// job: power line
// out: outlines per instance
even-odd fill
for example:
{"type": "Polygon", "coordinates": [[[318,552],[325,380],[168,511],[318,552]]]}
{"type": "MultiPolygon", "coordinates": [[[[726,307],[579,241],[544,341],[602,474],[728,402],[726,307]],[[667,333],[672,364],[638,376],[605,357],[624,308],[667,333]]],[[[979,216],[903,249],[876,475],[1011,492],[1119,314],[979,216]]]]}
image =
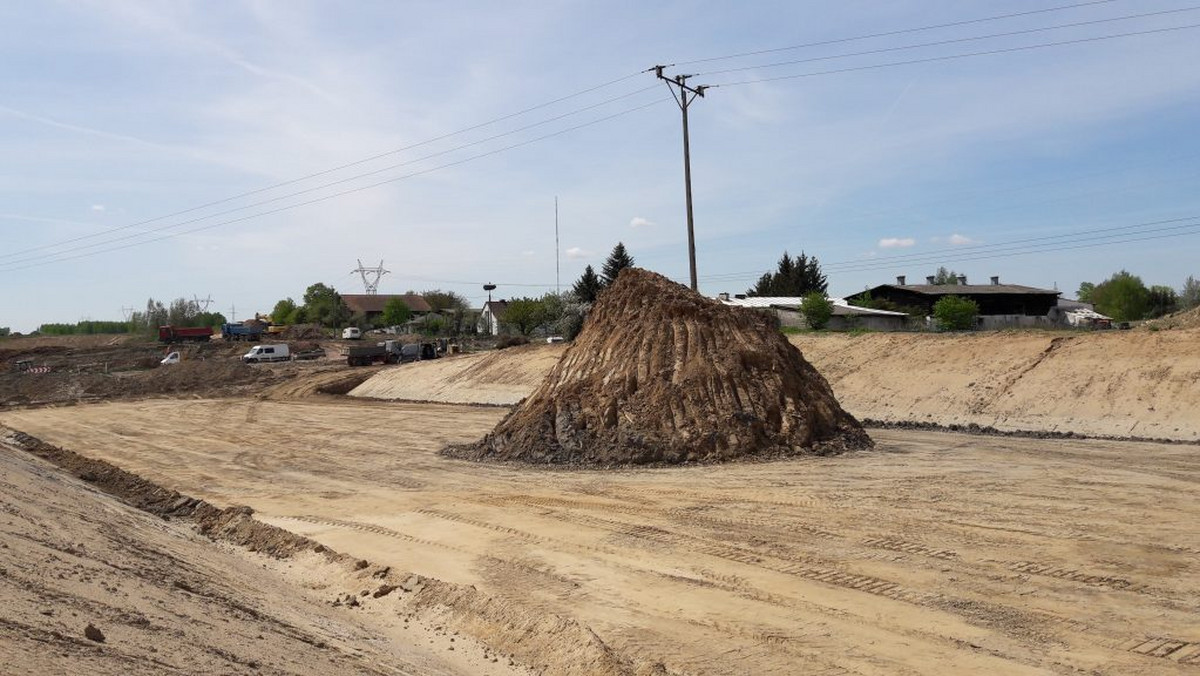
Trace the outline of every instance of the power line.
{"type": "Polygon", "coordinates": [[[1198,10],[1200,6],[1189,7],[1116,17],[1063,24],[969,37],[948,39],[930,42],[882,48],[836,55],[813,57],[802,59],[724,69],[704,72],[698,74],[707,76],[823,61],[939,46],[1007,37],[1100,24],[1109,23],[1198,10]]]}
{"type": "Polygon", "coordinates": [[[1087,43],[1126,37],[1150,35],[1197,28],[1200,24],[1187,25],[1085,38],[975,52],[869,65],[814,72],[712,84],[710,87],[727,87],[844,73],[943,61],[974,57],[1009,53],[1061,46],[1087,43]]]}
{"type": "MultiPolygon", "coordinates": [[[[1011,240],[1005,242],[939,249],[935,251],[861,260],[850,260],[821,265],[823,270],[834,273],[861,272],[907,265],[922,265],[932,263],[987,259],[1047,251],[1058,251],[1190,235],[1200,233],[1200,214],[1183,217],[1063,234],[1011,240]]],[[[706,281],[732,281],[738,279],[754,279],[762,275],[762,269],[754,272],[730,273],[705,277],[706,281]]]]}
{"type": "Polygon", "coordinates": [[[639,71],[539,104],[480,123],[422,141],[323,170],[228,197],[212,201],[164,215],[86,235],[79,236],[54,243],[3,254],[0,257],[12,256],[94,238],[184,215],[298,183],[360,165],[467,133],[593,92],[641,75],[639,71]]]}
{"type": "Polygon", "coordinates": [[[1021,17],[1111,3],[1117,0],[1094,0],[1096,1],[1064,5],[1054,7],[953,22],[833,39],[788,46],[752,51],[728,55],[680,61],[670,65],[686,65],[733,59],[835,44],[941,29],[1021,17]]]}
{"type": "Polygon", "coordinates": [[[321,202],[455,166],[494,155],[601,123],[657,105],[667,103],[668,99],[660,99],[581,124],[517,143],[444,164],[366,185],[315,198],[301,202],[216,223],[162,235],[149,239],[70,256],[60,257],[62,252],[41,257],[53,259],[16,267],[10,267],[22,261],[0,263],[0,272],[9,272],[43,266],[92,256],[165,240],[185,234],[190,234],[278,213],[321,202]]]}
{"type": "MultiPolygon", "coordinates": [[[[145,230],[95,243],[76,246],[8,261],[0,261],[0,266],[14,265],[59,256],[66,253],[110,245],[114,243],[138,238],[148,234],[165,231],[270,204],[366,178],[493,141],[554,122],[656,89],[655,85],[640,89],[509,131],[371,171],[226,210],[155,228],[145,230]]],[[[10,258],[21,253],[50,248],[58,249],[64,244],[85,239],[85,237],[8,254],[0,254],[0,259],[10,258]]],[[[109,233],[127,229],[131,226],[123,226],[109,233]]],[[[91,235],[86,238],[93,238],[100,235],[91,235]]],[[[337,194],[348,194],[354,190],[337,194]]]]}

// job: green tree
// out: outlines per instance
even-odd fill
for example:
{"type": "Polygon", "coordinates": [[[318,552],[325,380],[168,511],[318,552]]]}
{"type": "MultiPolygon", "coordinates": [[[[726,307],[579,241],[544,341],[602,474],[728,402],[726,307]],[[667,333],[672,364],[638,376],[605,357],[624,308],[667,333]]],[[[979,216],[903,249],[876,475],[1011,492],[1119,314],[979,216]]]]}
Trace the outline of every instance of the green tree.
{"type": "Polygon", "coordinates": [[[426,301],[433,312],[439,313],[444,311],[465,310],[469,308],[467,300],[461,295],[452,291],[445,291],[438,289],[424,291],[420,294],[426,301]]]}
{"type": "Polygon", "coordinates": [[[833,305],[823,292],[811,291],[803,297],[800,308],[809,327],[815,330],[822,330],[827,326],[833,315],[833,305]]]}
{"type": "Polygon", "coordinates": [[[339,294],[334,288],[321,283],[316,283],[307,288],[303,297],[306,321],[328,326],[339,326],[348,320],[351,313],[339,294]]]}
{"type": "Polygon", "coordinates": [[[386,326],[397,326],[402,325],[409,321],[412,313],[407,304],[401,298],[397,297],[388,300],[384,307],[382,315],[383,321],[386,326]]]}
{"type": "Polygon", "coordinates": [[[1077,299],[1082,302],[1091,303],[1093,302],[1092,297],[1094,293],[1096,285],[1093,283],[1085,281],[1081,283],[1077,292],[1077,299]]]}
{"type": "Polygon", "coordinates": [[[602,276],[603,286],[607,287],[613,284],[616,280],[618,275],[621,270],[634,265],[634,259],[627,251],[623,243],[619,241],[614,247],[602,268],[602,276]]]}
{"type": "Polygon", "coordinates": [[[786,250],[777,264],[777,270],[773,273],[765,273],[747,293],[748,296],[769,297],[800,297],[812,292],[826,293],[828,285],[826,275],[822,272],[819,260],[815,257],[808,257],[804,251],[793,259],[786,250]]]}
{"type": "Polygon", "coordinates": [[[1179,309],[1179,299],[1178,295],[1174,289],[1168,286],[1162,285],[1153,285],[1148,290],[1148,299],[1149,305],[1148,316],[1152,318],[1161,317],[1173,313],[1179,309]]]}
{"type": "Polygon", "coordinates": [[[1149,291],[1140,278],[1124,270],[1122,270],[1096,286],[1091,295],[1091,301],[1095,304],[1097,311],[1110,317],[1117,321],[1135,321],[1145,318],[1150,309],[1150,296],[1149,291]]]}
{"type": "Polygon", "coordinates": [[[1195,307],[1200,306],[1200,281],[1197,281],[1193,276],[1189,276],[1185,282],[1179,294],[1179,304],[1182,309],[1189,309],[1195,307]]]}
{"type": "Polygon", "coordinates": [[[7,337],[11,335],[11,331],[10,327],[0,327],[0,337],[7,337]]]}
{"type": "Polygon", "coordinates": [[[958,273],[941,266],[939,267],[934,276],[934,285],[958,285],[960,276],[958,273]]]}
{"type": "Polygon", "coordinates": [[[594,303],[598,294],[604,287],[604,283],[596,274],[592,266],[588,265],[585,269],[579,280],[576,281],[573,287],[573,293],[580,302],[585,303],[594,303]]]}
{"type": "Polygon", "coordinates": [[[271,313],[271,318],[273,323],[282,325],[295,323],[294,317],[297,307],[296,303],[292,298],[288,298],[278,301],[275,305],[271,313]]]}
{"type": "Polygon", "coordinates": [[[545,304],[542,300],[529,298],[521,298],[509,300],[501,320],[502,324],[511,327],[524,336],[528,336],[537,328],[546,322],[548,318],[546,312],[545,304]]]}
{"type": "Polygon", "coordinates": [[[933,315],[939,329],[944,330],[966,330],[973,329],[976,325],[976,320],[979,313],[979,308],[976,302],[959,296],[949,295],[939,299],[933,306],[933,315]]]}

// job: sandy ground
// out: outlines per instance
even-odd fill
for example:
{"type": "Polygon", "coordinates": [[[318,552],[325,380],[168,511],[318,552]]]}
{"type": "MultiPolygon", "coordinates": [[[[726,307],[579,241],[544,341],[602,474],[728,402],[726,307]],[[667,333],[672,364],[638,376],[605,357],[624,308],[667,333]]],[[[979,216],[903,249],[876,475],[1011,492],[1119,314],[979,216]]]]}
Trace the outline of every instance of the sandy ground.
{"type": "Polygon", "coordinates": [[[331,604],[340,595],[357,592],[366,583],[314,556],[282,562],[235,547],[216,545],[182,522],[167,521],[136,510],[12,446],[0,446],[0,672],[8,674],[298,674],[327,673],[395,675],[410,674],[524,674],[493,658],[483,647],[417,622],[409,622],[394,610],[401,594],[365,598],[353,607],[331,604]],[[88,626],[100,632],[87,636],[88,626]]]}
{"type": "MultiPolygon", "coordinates": [[[[672,469],[564,472],[464,463],[435,455],[444,442],[474,440],[496,424],[504,408],[321,399],[304,401],[238,400],[154,401],[8,412],[0,423],[116,464],[178,490],[222,504],[249,504],[261,519],[316,539],[340,551],[448,581],[471,585],[532,616],[556,614],[581,621],[629,664],[661,664],[668,672],[716,674],[1079,673],[1131,674],[1196,673],[1200,665],[1200,504],[1195,499],[1200,458],[1194,446],[1118,442],[1029,440],[876,430],[877,449],[831,458],[672,469]]],[[[552,662],[549,672],[571,671],[552,662]]]]}
{"type": "MultiPolygon", "coordinates": [[[[967,334],[804,334],[790,339],[829,381],[842,406],[858,418],[891,422],[914,421],[944,425],[973,423],[1005,430],[1072,432],[1096,436],[1200,440],[1200,330],[1120,331],[1090,333],[1027,331],[967,334]]],[[[513,404],[529,394],[554,365],[562,346],[532,346],[515,351],[483,353],[385,370],[350,392],[351,396],[489,404],[513,404]]]]}
{"type": "Polygon", "coordinates": [[[1024,331],[965,334],[835,334],[794,336],[792,341],[830,382],[844,407],[857,416],[879,420],[991,425],[1001,429],[1065,431],[1095,435],[1200,440],[1200,329],[1164,331],[1053,332],[1024,331]]]}
{"type": "Polygon", "coordinates": [[[544,378],[557,362],[566,348],[564,344],[520,346],[499,351],[495,350],[391,367],[349,392],[351,396],[376,399],[507,405],[515,404],[530,393],[544,378]]]}

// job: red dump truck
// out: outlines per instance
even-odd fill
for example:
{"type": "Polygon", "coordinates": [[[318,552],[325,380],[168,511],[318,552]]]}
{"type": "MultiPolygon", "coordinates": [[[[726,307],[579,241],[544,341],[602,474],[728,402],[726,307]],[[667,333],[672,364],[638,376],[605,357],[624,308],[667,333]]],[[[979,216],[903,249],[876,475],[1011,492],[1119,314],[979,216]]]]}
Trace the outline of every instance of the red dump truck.
{"type": "Polygon", "coordinates": [[[176,326],[159,326],[159,341],[165,343],[190,342],[208,342],[213,334],[212,327],[177,327],[176,326]]]}

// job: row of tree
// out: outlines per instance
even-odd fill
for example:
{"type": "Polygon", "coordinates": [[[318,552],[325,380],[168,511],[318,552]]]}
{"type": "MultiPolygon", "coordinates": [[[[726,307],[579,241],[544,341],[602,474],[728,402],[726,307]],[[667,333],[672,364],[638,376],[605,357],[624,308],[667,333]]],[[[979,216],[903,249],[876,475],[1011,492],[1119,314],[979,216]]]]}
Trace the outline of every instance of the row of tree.
{"type": "Polygon", "coordinates": [[[1140,277],[1132,274],[1125,270],[1121,270],[1100,283],[1083,282],[1078,291],[1079,300],[1093,304],[1097,311],[1119,321],[1133,321],[1160,317],[1177,311],[1200,306],[1200,283],[1192,276],[1188,277],[1179,291],[1164,285],[1146,286],[1140,277]]]}

